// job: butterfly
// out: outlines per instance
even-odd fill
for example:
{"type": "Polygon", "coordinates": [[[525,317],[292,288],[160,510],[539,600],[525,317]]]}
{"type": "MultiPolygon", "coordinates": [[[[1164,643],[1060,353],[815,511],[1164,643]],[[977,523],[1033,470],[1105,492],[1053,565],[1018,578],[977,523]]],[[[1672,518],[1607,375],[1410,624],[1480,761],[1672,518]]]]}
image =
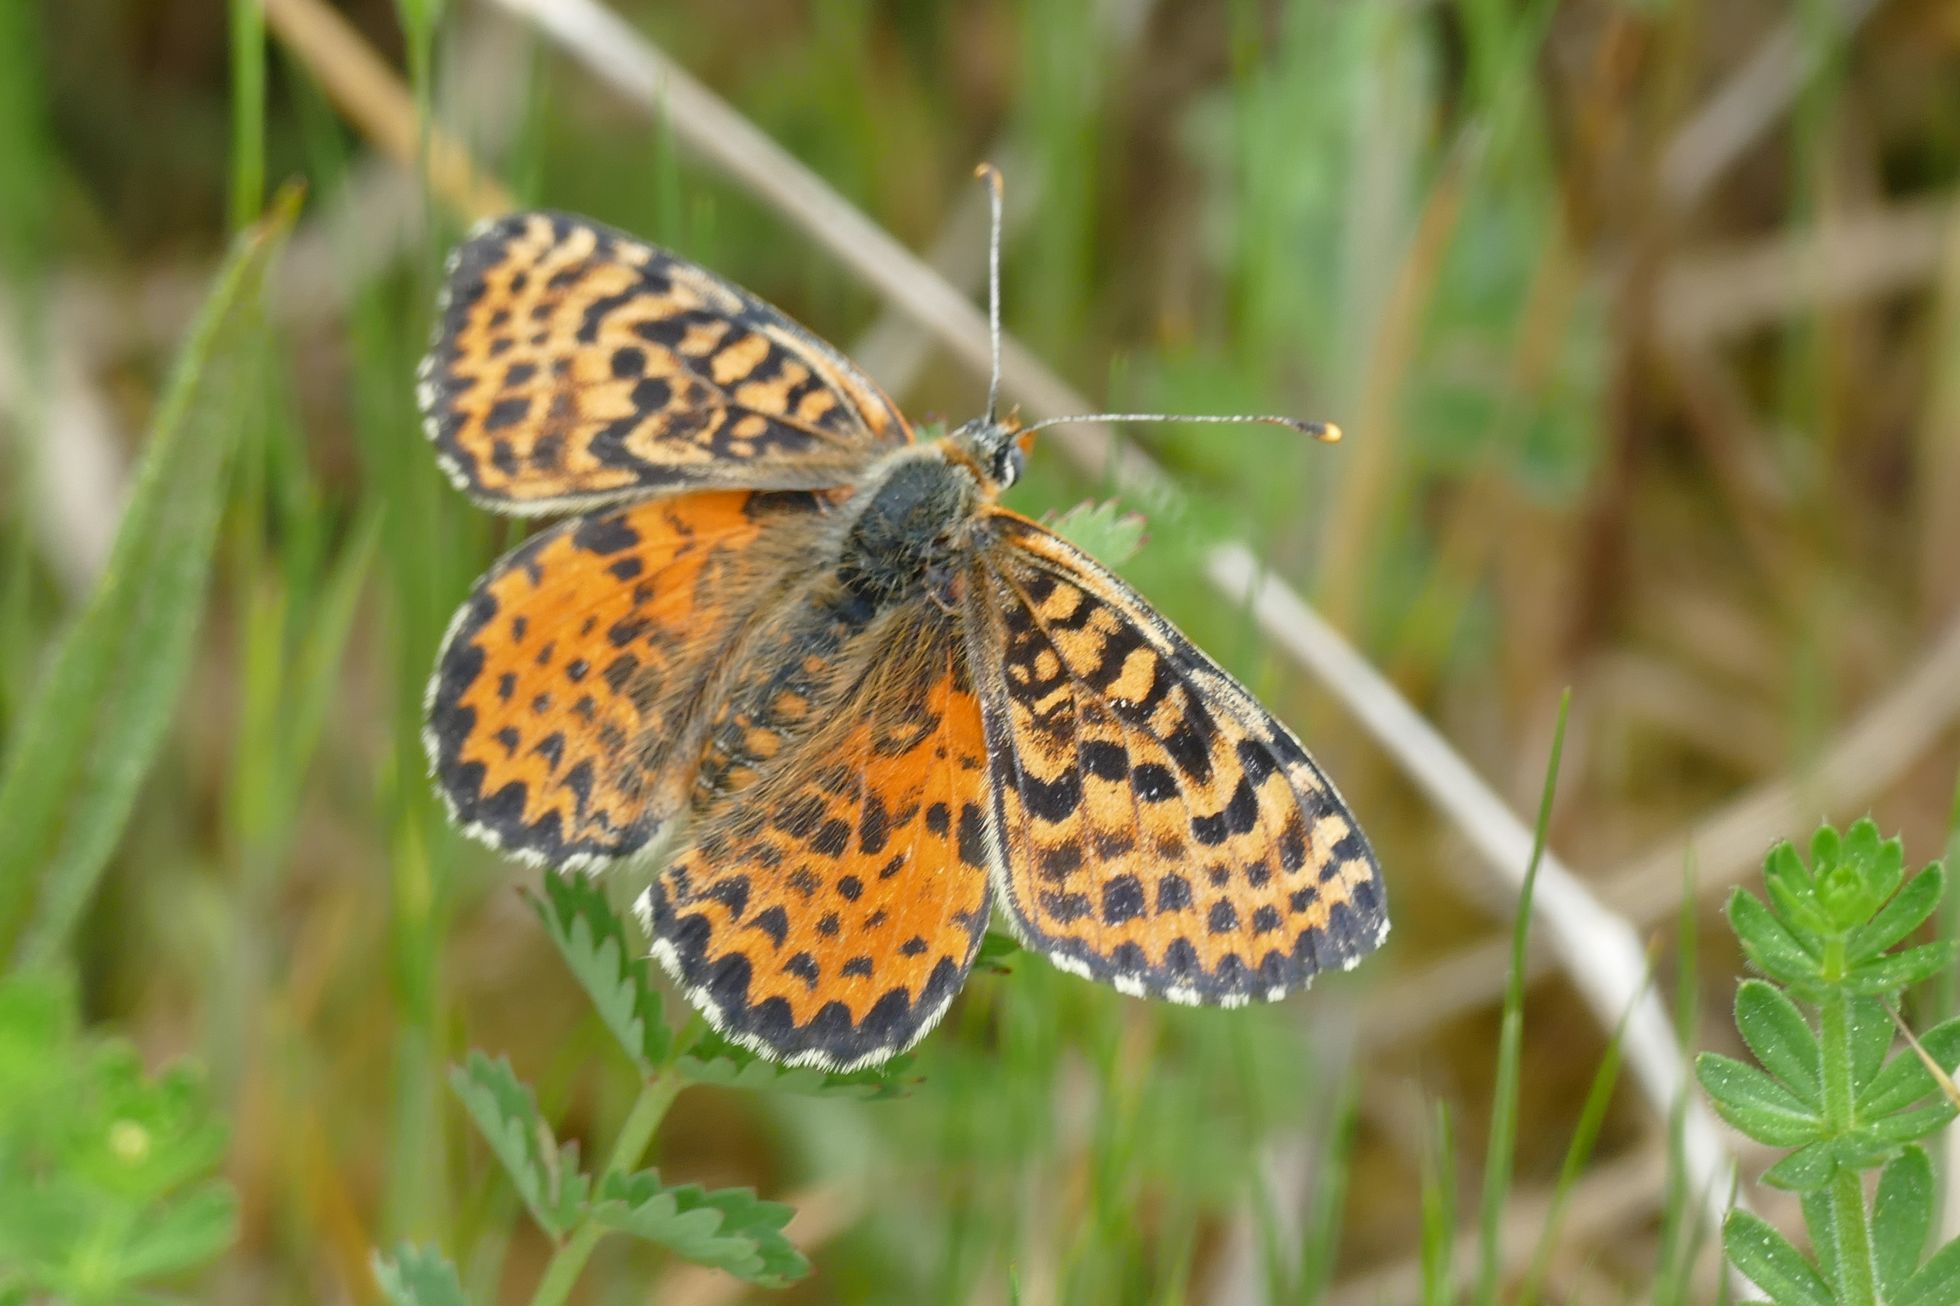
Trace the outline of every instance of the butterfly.
{"type": "Polygon", "coordinates": [[[662,853],[663,867],[637,905],[659,963],[721,1034],[779,1061],[846,1071],[878,1063],[921,1039],[960,991],[996,911],[1023,945],[1063,969],[1137,995],[1220,1007],[1285,997],[1325,970],[1350,968],[1384,939],[1387,922],[1379,865],[1347,807],[1294,735],[1115,574],[1053,531],[996,503],[1024,470],[1023,427],[993,414],[923,441],[880,388],[837,351],[770,306],[687,260],[575,215],[521,211],[482,225],[453,254],[417,396],[441,467],[470,499],[497,513],[562,515],[490,567],[450,623],[427,694],[425,739],[435,786],[462,830],[513,857],[569,873],[662,853]]]}

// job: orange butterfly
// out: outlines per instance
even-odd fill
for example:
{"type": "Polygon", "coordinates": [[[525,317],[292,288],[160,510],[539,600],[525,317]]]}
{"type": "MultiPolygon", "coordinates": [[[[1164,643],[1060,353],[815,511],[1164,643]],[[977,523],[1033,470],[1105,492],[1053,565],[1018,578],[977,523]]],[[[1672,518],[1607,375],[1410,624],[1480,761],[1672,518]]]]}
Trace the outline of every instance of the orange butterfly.
{"type": "Polygon", "coordinates": [[[1022,471],[1018,424],[988,416],[921,444],[890,400],[843,356],[772,308],[688,261],[578,217],[531,211],[489,222],[455,252],[418,394],[439,462],[470,498],[497,512],[576,514],[530,538],[482,577],[449,628],[428,693],[425,738],[437,786],[464,831],[518,858],[586,871],[663,845],[672,853],[640,905],[658,959],[718,1031],[776,1060],[846,1070],[881,1062],[927,1033],[964,983],[995,909],[1031,951],[1129,994],[1224,1006],[1279,998],[1373,950],[1388,929],[1378,864],[1343,802],[1295,737],[1124,582],[1050,530],[994,502],[1022,471]]]}

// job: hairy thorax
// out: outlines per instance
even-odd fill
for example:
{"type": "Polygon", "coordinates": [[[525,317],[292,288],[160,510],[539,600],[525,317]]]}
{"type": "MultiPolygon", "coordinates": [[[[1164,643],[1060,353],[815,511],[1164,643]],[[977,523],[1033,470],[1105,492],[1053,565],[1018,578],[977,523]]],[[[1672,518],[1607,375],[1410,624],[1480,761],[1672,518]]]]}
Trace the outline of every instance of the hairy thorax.
{"type": "Polygon", "coordinates": [[[929,446],[922,454],[897,462],[873,489],[844,539],[837,567],[838,580],[850,592],[879,607],[924,598],[948,607],[980,494],[970,471],[937,455],[938,446],[929,446]]]}

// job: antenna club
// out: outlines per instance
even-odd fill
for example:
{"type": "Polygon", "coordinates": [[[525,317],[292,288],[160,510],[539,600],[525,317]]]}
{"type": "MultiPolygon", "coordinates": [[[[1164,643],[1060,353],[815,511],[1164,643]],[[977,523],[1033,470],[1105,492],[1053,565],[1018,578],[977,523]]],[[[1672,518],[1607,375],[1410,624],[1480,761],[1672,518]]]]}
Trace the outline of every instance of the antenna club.
{"type": "Polygon", "coordinates": [[[1344,436],[1344,430],[1336,423],[1319,421],[1308,421],[1300,423],[1300,430],[1320,442],[1328,444],[1340,443],[1344,436]]]}

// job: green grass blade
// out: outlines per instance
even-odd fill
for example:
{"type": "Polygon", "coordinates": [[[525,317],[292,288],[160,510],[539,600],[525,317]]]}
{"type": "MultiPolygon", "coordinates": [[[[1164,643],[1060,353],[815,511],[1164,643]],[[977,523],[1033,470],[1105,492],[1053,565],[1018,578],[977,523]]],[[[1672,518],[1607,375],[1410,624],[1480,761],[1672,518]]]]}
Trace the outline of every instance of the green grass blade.
{"type": "Polygon", "coordinates": [[[1449,1306],[1457,1300],[1454,1260],[1456,1229],[1456,1185],[1453,1131],[1447,1104],[1437,1103],[1434,1108],[1433,1134],[1423,1157],[1420,1197],[1421,1210],[1420,1263],[1422,1289],[1421,1300],[1424,1306],[1449,1306]]]}
{"type": "Polygon", "coordinates": [[[1622,1017],[1596,1069],[1565,1156],[1545,1224],[1525,1282],[1516,1297],[1518,1306],[1532,1306],[1548,1274],[1573,1187],[1590,1161],[1618,1082],[1626,1024],[1645,994],[1645,982],[1622,1017]]]}
{"type": "Polygon", "coordinates": [[[1473,1300],[1486,1303],[1496,1302],[1500,1266],[1498,1242],[1501,1217],[1512,1174],[1517,1125],[1523,1013],[1530,912],[1536,877],[1544,854],[1553,799],[1555,795],[1570,700],[1569,689],[1562,694],[1534,833],[1533,848],[1519,896],[1512,937],[1512,957],[1504,1004],[1497,1069],[1497,1077],[1486,1157],[1480,1219],[1480,1258],[1478,1288],[1473,1300]]]}
{"type": "Polygon", "coordinates": [[[6,278],[10,307],[24,330],[36,325],[30,315],[40,309],[54,227],[52,197],[58,192],[58,173],[49,118],[49,96],[42,14],[36,5],[0,5],[0,194],[6,194],[8,203],[0,207],[0,274],[6,278]]]}
{"type": "MultiPolygon", "coordinates": [[[[45,419],[49,338],[48,272],[60,262],[53,253],[52,197],[58,192],[58,173],[50,126],[43,16],[38,5],[0,5],[0,197],[0,282],[0,339],[13,355],[0,370],[18,377],[0,410],[0,435],[36,430],[45,419]]],[[[0,735],[18,718],[30,696],[41,625],[34,600],[36,555],[28,499],[42,453],[34,440],[0,438],[0,735]]]]}
{"type": "Polygon", "coordinates": [[[1358,1077],[1351,1073],[1342,1087],[1325,1146],[1325,1157],[1312,1198],[1312,1217],[1304,1226],[1295,1300],[1318,1301],[1325,1297],[1333,1281],[1334,1268],[1339,1249],[1350,1176],[1355,1155],[1359,1120],[1358,1077]]]}
{"type": "Polygon", "coordinates": [[[266,172],[265,143],[266,79],[265,18],[261,0],[232,0],[230,11],[233,149],[230,182],[230,212],[234,228],[245,229],[257,217],[263,204],[266,172]]]}
{"type": "Polygon", "coordinates": [[[284,195],[264,223],[240,237],[205,303],[162,400],[106,571],[61,644],[9,744],[0,786],[0,949],[41,964],[61,951],[93,892],[164,737],[189,662],[213,555],[229,457],[240,428],[226,408],[238,357],[250,340],[262,280],[298,210],[297,192],[284,195]]]}

